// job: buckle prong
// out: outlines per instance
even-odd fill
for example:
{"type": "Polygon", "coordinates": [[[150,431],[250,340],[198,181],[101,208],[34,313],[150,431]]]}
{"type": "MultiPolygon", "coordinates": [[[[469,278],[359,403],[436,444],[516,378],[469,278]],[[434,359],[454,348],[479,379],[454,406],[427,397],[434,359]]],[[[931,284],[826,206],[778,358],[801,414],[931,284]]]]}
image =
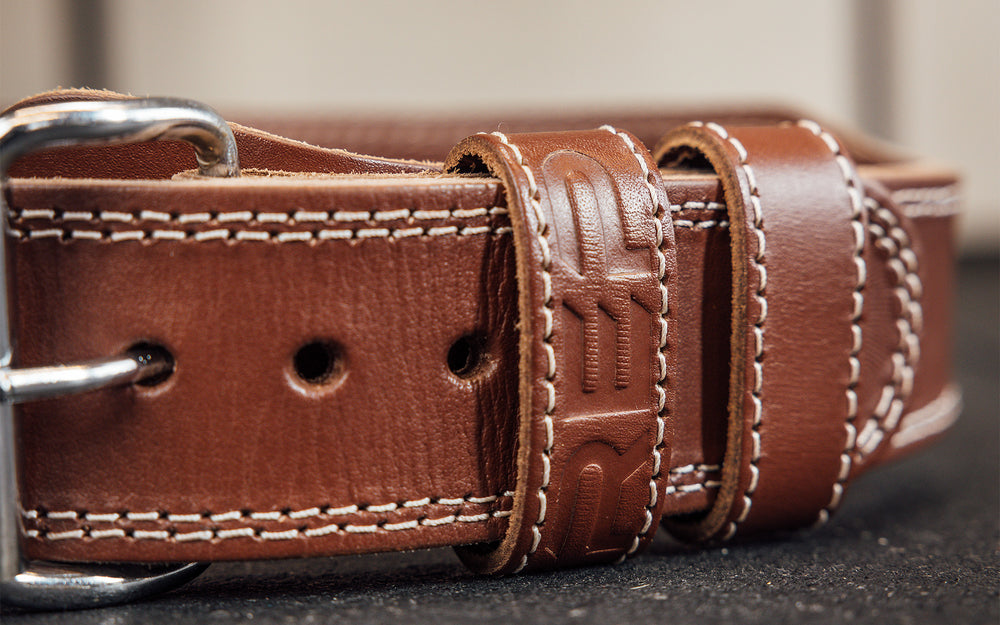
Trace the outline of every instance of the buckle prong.
{"type": "Polygon", "coordinates": [[[201,176],[232,177],[240,175],[235,137],[228,125],[213,109],[189,100],[153,98],[107,102],[73,102],[29,107],[0,116],[0,219],[4,231],[0,235],[0,402],[0,602],[30,609],[67,609],[121,603],[176,587],[198,575],[208,565],[70,564],[26,561],[22,554],[20,508],[14,438],[13,404],[79,393],[110,386],[132,383],[164,373],[172,364],[153,350],[138,350],[119,356],[45,367],[15,368],[9,317],[7,250],[8,213],[2,187],[10,164],[23,155],[43,148],[77,144],[114,143],[160,140],[182,140],[194,145],[201,176]]]}
{"type": "Polygon", "coordinates": [[[0,403],[15,404],[85,392],[111,386],[130,384],[162,374],[170,369],[170,362],[161,354],[151,351],[137,351],[118,357],[100,358],[72,364],[16,369],[6,367],[0,368],[0,403]]]}

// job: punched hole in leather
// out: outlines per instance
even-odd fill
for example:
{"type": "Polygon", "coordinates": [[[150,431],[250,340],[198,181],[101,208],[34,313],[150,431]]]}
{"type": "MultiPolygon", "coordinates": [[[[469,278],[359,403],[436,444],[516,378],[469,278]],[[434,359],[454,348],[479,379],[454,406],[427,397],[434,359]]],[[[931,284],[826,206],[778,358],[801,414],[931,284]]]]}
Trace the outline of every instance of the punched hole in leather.
{"type": "Polygon", "coordinates": [[[293,383],[301,383],[313,387],[328,387],[336,384],[339,378],[347,373],[346,358],[344,354],[344,348],[334,341],[327,339],[315,339],[304,344],[296,350],[292,358],[292,366],[296,379],[293,383]]]}
{"type": "Polygon", "coordinates": [[[155,387],[167,381],[173,373],[176,366],[174,358],[170,351],[162,345],[150,342],[140,341],[135,344],[126,350],[126,353],[134,353],[141,354],[143,358],[151,360],[158,359],[166,363],[165,370],[159,374],[139,380],[135,384],[144,387],[155,387]]]}
{"type": "Polygon", "coordinates": [[[487,350],[485,336],[480,331],[460,336],[448,349],[447,360],[449,370],[459,378],[470,378],[481,373],[485,365],[491,357],[487,350]]]}

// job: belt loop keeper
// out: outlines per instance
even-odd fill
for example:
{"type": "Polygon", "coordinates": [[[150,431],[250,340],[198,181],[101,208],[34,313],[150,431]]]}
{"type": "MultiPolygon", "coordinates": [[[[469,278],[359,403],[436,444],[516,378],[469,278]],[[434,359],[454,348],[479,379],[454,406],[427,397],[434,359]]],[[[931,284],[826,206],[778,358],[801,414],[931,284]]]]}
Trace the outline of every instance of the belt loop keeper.
{"type": "Polygon", "coordinates": [[[727,539],[740,532],[794,528],[823,522],[838,504],[851,470],[859,408],[858,389],[862,336],[860,322],[864,307],[866,219],[862,186],[853,165],[834,138],[810,121],[766,127],[724,127],[715,123],[695,122],[666,134],[655,151],[659,163],[677,166],[707,160],[721,180],[729,213],[732,254],[732,313],[727,436],[720,491],[711,509],[699,520],[670,520],[665,523],[672,533],[689,540],[727,539]],[[803,185],[789,164],[810,172],[810,184],[803,185]]]}
{"type": "Polygon", "coordinates": [[[659,523],[666,482],[660,478],[669,457],[670,412],[673,402],[670,373],[676,369],[670,346],[677,334],[669,303],[676,280],[676,257],[672,228],[662,226],[670,218],[662,179],[648,152],[632,134],[608,126],[592,131],[517,135],[481,134],[464,139],[449,155],[444,170],[454,173],[491,174],[501,179],[506,189],[518,260],[520,332],[520,424],[516,494],[508,532],[498,548],[486,553],[475,547],[458,550],[464,562],[478,571],[498,573],[618,560],[637,552],[650,541],[659,523]]]}

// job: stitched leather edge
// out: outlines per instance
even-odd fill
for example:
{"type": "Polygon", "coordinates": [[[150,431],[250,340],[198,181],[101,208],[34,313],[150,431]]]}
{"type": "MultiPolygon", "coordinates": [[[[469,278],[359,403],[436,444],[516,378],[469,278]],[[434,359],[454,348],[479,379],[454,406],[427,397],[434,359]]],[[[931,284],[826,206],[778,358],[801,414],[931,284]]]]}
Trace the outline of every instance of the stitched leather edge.
{"type": "Polygon", "coordinates": [[[854,388],[860,376],[861,333],[859,323],[866,272],[862,254],[866,237],[860,185],[851,163],[831,136],[809,123],[729,130],[717,124],[696,122],[668,134],[656,152],[679,163],[692,158],[706,160],[721,177],[731,225],[733,292],[728,427],[720,494],[709,512],[701,519],[667,520],[670,531],[690,540],[729,539],[745,521],[751,530],[790,528],[823,520],[838,503],[849,474],[858,401],[854,388]],[[784,158],[808,163],[817,176],[817,186],[803,187],[785,177],[784,158]],[[792,441],[805,445],[816,471],[802,475],[804,456],[787,451],[792,441]],[[819,360],[807,352],[792,351],[789,341],[812,340],[819,360]],[[802,227],[815,238],[814,245],[803,249],[798,244],[802,227]],[[817,262],[826,272],[812,282],[805,271],[817,262]],[[764,202],[771,207],[765,236],[764,202]],[[777,237],[777,249],[768,250],[771,236],[777,237]],[[785,469],[797,466],[794,476],[785,469]]]}
{"type": "MultiPolygon", "coordinates": [[[[639,146],[637,138],[608,127],[591,133],[506,136],[501,133],[472,136],[458,145],[446,161],[446,171],[490,172],[504,181],[518,250],[519,310],[521,315],[521,406],[522,411],[515,505],[506,537],[496,549],[484,554],[482,549],[460,549],[460,555],[467,564],[482,572],[516,572],[526,567],[544,543],[546,555],[531,564],[532,568],[606,560],[635,553],[650,539],[657,524],[664,496],[660,478],[660,449],[663,443],[666,392],[659,384],[668,376],[667,356],[660,350],[666,347],[669,325],[663,317],[668,313],[666,289],[661,278],[669,273],[673,280],[673,259],[668,263],[664,254],[674,255],[672,231],[668,231],[669,246],[659,246],[664,241],[662,225],[657,219],[668,212],[661,179],[651,159],[639,146]],[[605,536],[591,536],[586,528],[576,528],[570,534],[568,524],[586,522],[588,513],[575,509],[577,497],[585,497],[587,507],[606,503],[607,494],[602,494],[602,480],[612,480],[611,487],[624,488],[624,484],[616,486],[612,474],[599,478],[598,486],[575,485],[575,480],[591,480],[611,466],[587,465],[600,473],[587,477],[572,474],[554,483],[564,466],[553,467],[552,453],[558,438],[556,430],[579,433],[580,419],[593,419],[594,415],[561,414],[555,423],[557,355],[551,340],[554,315],[562,312],[565,300],[560,296],[560,311],[557,311],[553,300],[553,251],[550,249],[550,226],[545,213],[555,207],[544,208],[540,202],[553,200],[549,195],[557,191],[548,185],[572,185],[568,178],[557,183],[542,177],[546,189],[544,197],[539,191],[537,175],[549,176],[543,169],[556,158],[574,158],[573,154],[596,166],[604,149],[617,161],[634,159],[628,167],[642,174],[642,181],[653,201],[652,211],[642,217],[650,233],[660,225],[654,247],[640,247],[636,251],[648,248],[654,270],[653,277],[662,296],[654,309],[650,309],[657,339],[652,369],[659,372],[652,381],[655,424],[652,446],[646,454],[652,453],[648,503],[643,510],[645,520],[640,530],[619,547],[609,547],[605,536]],[[562,513],[553,536],[548,527],[553,511],[562,513]],[[540,281],[541,295],[529,292],[533,272],[540,281]],[[532,415],[541,405],[542,432],[532,415]],[[543,354],[546,365],[540,368],[536,360],[543,354]],[[579,140],[581,148],[577,153],[572,141],[579,140]],[[535,392],[545,396],[544,402],[532,396],[535,392]],[[524,156],[524,140],[531,160],[524,156]],[[559,500],[550,500],[550,495],[558,494],[559,500]]],[[[627,198],[631,204],[621,204],[626,198],[618,197],[615,210],[623,211],[618,219],[634,218],[636,200],[633,194],[627,198]]],[[[573,458],[579,441],[568,439],[562,443],[561,463],[573,458]]],[[[641,303],[646,296],[631,295],[622,304],[629,307],[633,298],[641,303]]],[[[584,393],[591,382],[584,362],[584,393]]],[[[618,434],[640,427],[637,423],[620,430],[618,434]]],[[[612,513],[615,518],[628,513],[628,508],[612,513]]],[[[614,321],[621,328],[631,328],[626,321],[614,321]]],[[[572,217],[578,228],[583,227],[575,212],[572,217]]],[[[620,381],[616,372],[615,387],[621,382],[628,388],[628,380],[620,381]]],[[[620,459],[626,449],[615,448],[620,459]]],[[[601,523],[611,523],[610,516],[604,516],[601,523]]],[[[562,175],[572,175],[572,165],[562,175]]],[[[634,245],[626,234],[626,246],[634,245]]],[[[607,244],[623,245],[621,241],[610,241],[607,244]]],[[[583,238],[578,243],[583,254],[583,238]]],[[[560,275],[567,275],[560,264],[560,275]]],[[[561,229],[568,225],[559,221],[561,229]]]]}

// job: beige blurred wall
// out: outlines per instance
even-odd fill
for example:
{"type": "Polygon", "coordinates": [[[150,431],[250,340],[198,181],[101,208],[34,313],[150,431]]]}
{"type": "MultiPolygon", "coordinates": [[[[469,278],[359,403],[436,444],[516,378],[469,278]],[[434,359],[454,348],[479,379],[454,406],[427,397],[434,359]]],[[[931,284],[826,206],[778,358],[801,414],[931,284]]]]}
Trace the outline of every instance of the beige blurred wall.
{"type": "MultiPolygon", "coordinates": [[[[824,118],[871,126],[910,148],[960,167],[966,175],[966,212],[960,239],[967,250],[995,250],[1000,247],[1000,8],[997,1],[873,0],[804,2],[791,0],[701,2],[618,0],[614,2],[511,0],[506,2],[386,1],[348,2],[232,0],[178,0],[173,2],[106,0],[101,38],[106,61],[102,87],[139,94],[184,95],[226,110],[445,110],[540,106],[622,105],[712,101],[777,101],[803,107],[824,118]],[[886,17],[882,25],[858,18],[886,17]]],[[[83,62],[102,48],[71,37],[81,17],[67,8],[73,0],[0,0],[0,104],[58,85],[72,86],[83,62]]]]}

